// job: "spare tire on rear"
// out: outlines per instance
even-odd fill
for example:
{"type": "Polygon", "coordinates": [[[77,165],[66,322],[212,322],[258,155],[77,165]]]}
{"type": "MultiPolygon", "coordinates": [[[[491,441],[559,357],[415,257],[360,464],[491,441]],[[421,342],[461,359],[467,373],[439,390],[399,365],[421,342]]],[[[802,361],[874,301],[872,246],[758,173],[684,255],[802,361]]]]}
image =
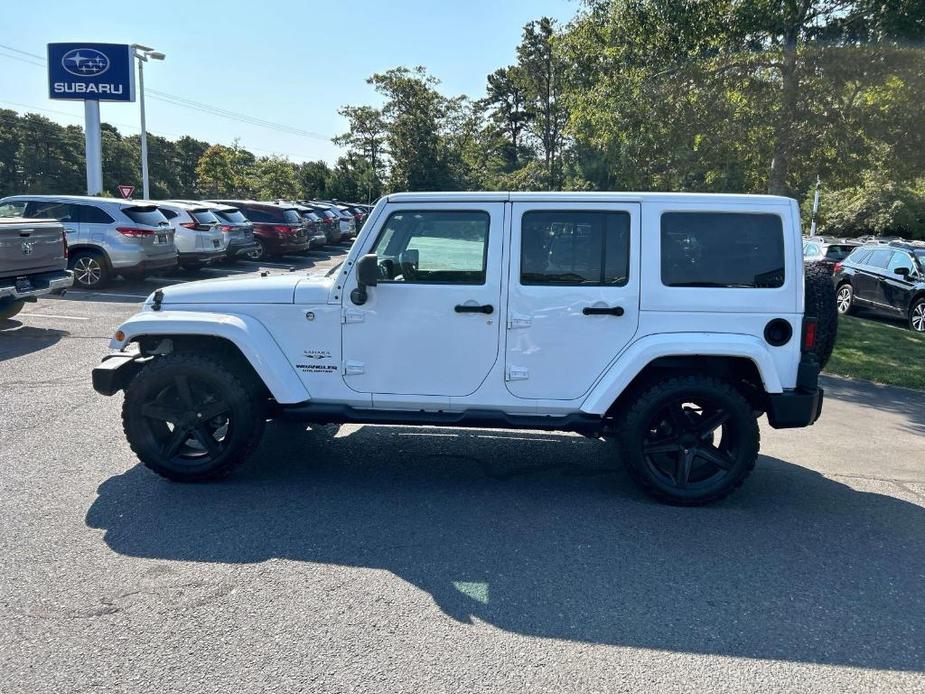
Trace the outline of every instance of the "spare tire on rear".
{"type": "Polygon", "coordinates": [[[821,369],[826,365],[832,353],[837,333],[838,317],[836,301],[836,293],[832,278],[832,269],[824,264],[806,264],[805,269],[805,317],[814,318],[817,323],[815,345],[811,351],[816,355],[821,369]]]}

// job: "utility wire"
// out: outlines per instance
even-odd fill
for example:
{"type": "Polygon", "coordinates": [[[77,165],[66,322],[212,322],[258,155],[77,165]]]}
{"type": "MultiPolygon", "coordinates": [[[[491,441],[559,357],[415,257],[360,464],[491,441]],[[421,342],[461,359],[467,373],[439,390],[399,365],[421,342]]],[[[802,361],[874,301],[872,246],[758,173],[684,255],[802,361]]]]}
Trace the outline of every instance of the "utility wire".
{"type": "MultiPolygon", "coordinates": [[[[288,134],[326,141],[330,141],[329,137],[320,133],[309,131],[292,126],[263,119],[246,114],[225,109],[209,104],[148,88],[146,94],[157,100],[174,105],[214,115],[239,122],[288,134]]],[[[41,67],[47,66],[45,57],[4,44],[0,44],[0,49],[17,53],[24,57],[0,53],[0,57],[21,61],[41,67]],[[33,62],[30,58],[42,62],[33,62]]]]}

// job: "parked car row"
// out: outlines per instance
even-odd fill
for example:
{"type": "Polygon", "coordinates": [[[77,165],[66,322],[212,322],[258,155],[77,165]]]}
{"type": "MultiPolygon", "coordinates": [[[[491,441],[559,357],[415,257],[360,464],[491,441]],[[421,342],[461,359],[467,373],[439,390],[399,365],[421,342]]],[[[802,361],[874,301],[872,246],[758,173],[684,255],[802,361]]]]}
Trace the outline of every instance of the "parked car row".
{"type": "Polygon", "coordinates": [[[194,270],[215,262],[244,258],[254,260],[307,253],[310,249],[351,239],[369,211],[367,207],[326,201],[268,202],[249,200],[167,200],[163,201],[127,200],[83,196],[21,195],[0,199],[0,218],[13,218],[57,220],[63,226],[64,240],[69,249],[67,265],[73,272],[73,284],[85,288],[100,288],[115,276],[136,277],[155,272],[167,272],[179,267],[194,270]]]}
{"type": "Polygon", "coordinates": [[[872,310],[885,315],[906,320],[911,330],[925,334],[925,242],[890,241],[859,244],[842,260],[834,263],[833,276],[838,311],[842,314],[851,314],[860,308],[872,310]]]}

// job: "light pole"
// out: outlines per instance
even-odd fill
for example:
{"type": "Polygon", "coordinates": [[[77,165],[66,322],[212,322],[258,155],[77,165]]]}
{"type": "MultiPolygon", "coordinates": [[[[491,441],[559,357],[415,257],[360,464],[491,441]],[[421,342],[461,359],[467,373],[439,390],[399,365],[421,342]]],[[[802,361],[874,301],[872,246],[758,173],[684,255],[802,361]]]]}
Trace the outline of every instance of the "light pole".
{"type": "Polygon", "coordinates": [[[150,196],[149,183],[146,130],[143,64],[149,60],[165,60],[165,54],[148,47],[138,44],[132,44],[134,56],[138,61],[138,85],[140,109],[140,120],[141,132],[140,136],[141,150],[142,178],[143,198],[148,200],[150,196]]]}

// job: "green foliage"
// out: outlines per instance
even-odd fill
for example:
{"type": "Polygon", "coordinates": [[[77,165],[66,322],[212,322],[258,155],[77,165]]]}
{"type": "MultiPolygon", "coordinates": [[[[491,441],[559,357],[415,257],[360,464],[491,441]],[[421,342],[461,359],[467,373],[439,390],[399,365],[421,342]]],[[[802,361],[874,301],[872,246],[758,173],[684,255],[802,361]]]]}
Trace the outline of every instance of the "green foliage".
{"type": "MultiPolygon", "coordinates": [[[[832,191],[823,191],[820,200],[820,212],[817,222],[821,233],[843,236],[855,236],[868,234],[895,235],[910,239],[925,239],[925,178],[909,183],[900,183],[879,172],[867,172],[860,185],[832,191]]],[[[811,199],[805,207],[811,207],[811,199]]]]}
{"type": "Polygon", "coordinates": [[[901,324],[890,325],[880,321],[873,321],[858,317],[840,316],[836,343],[830,360],[826,366],[828,372],[849,377],[925,390],[925,336],[917,334],[901,324]]]}

